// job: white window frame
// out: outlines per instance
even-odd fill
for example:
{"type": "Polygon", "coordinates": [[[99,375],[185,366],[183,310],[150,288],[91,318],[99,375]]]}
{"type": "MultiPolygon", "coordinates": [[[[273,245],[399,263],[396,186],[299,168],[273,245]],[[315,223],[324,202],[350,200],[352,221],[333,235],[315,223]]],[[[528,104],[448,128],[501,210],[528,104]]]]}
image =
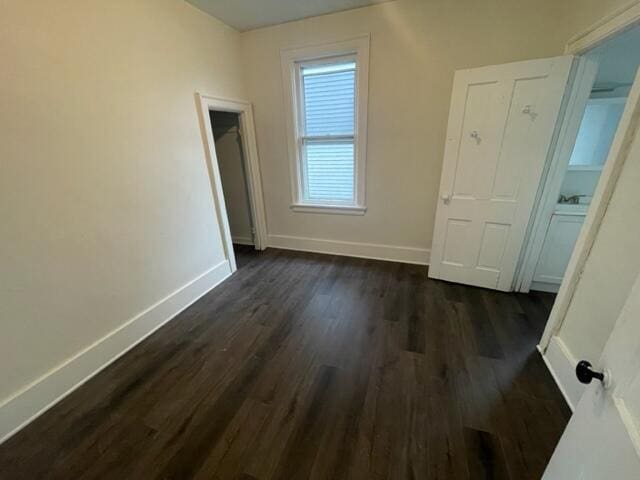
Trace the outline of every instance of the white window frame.
{"type": "Polygon", "coordinates": [[[369,50],[370,35],[366,35],[352,39],[323,45],[281,50],[281,61],[284,90],[285,113],[287,126],[288,155],[290,164],[291,188],[291,207],[294,212],[363,215],[366,211],[365,181],[366,177],[367,115],[368,90],[369,50]],[[355,110],[355,125],[353,138],[354,146],[354,202],[335,202],[305,201],[303,195],[302,142],[303,138],[302,125],[302,106],[301,67],[306,65],[345,59],[352,59],[356,61],[355,110]]]}

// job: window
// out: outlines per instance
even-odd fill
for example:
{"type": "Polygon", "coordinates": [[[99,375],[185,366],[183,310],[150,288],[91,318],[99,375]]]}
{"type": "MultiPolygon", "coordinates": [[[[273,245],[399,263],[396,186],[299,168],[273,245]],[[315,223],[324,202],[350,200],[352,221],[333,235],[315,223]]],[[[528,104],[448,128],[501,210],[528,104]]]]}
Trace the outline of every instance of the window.
{"type": "Polygon", "coordinates": [[[352,214],[364,214],[364,168],[366,144],[366,113],[368,50],[368,37],[328,46],[285,51],[282,55],[284,80],[286,88],[288,113],[289,149],[292,177],[292,207],[295,211],[352,214]]]}
{"type": "Polygon", "coordinates": [[[301,153],[302,187],[302,200],[310,204],[314,202],[355,203],[355,150],[354,146],[355,134],[355,81],[356,63],[352,57],[342,59],[330,59],[328,63],[299,64],[299,69],[301,97],[299,118],[300,122],[299,129],[301,153]]]}

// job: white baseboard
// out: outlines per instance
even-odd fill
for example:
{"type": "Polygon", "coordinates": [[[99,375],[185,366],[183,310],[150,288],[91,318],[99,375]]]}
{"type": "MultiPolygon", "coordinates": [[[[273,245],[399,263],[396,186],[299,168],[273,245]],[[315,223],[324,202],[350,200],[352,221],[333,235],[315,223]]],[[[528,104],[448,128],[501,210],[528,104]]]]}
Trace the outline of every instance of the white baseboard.
{"type": "Polygon", "coordinates": [[[254,242],[252,238],[251,237],[237,236],[232,236],[232,243],[242,245],[248,245],[253,246],[254,242]]]}
{"type": "Polygon", "coordinates": [[[429,265],[430,253],[429,249],[351,242],[312,238],[277,235],[269,235],[269,247],[329,254],[398,262],[423,265],[429,265]]]}
{"type": "Polygon", "coordinates": [[[225,260],[172,293],[83,350],[7,399],[0,403],[0,444],[121,356],[227,278],[231,273],[229,262],[225,260]]]}
{"type": "Polygon", "coordinates": [[[575,368],[577,361],[573,356],[563,341],[555,335],[550,342],[546,352],[542,351],[540,346],[537,347],[548,369],[571,410],[574,411],[577,404],[584,391],[584,387],[577,380],[575,374],[575,368]]]}

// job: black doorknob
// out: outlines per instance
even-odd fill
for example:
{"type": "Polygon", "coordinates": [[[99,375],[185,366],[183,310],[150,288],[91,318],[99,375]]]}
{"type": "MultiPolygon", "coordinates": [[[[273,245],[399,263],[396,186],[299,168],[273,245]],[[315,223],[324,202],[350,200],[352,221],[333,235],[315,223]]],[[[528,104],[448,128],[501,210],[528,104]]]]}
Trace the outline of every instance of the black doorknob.
{"type": "Polygon", "coordinates": [[[601,381],[604,381],[604,374],[600,372],[596,372],[591,369],[592,366],[591,363],[585,360],[581,360],[583,361],[579,361],[576,367],[576,375],[579,381],[584,384],[589,384],[595,378],[601,381]]]}

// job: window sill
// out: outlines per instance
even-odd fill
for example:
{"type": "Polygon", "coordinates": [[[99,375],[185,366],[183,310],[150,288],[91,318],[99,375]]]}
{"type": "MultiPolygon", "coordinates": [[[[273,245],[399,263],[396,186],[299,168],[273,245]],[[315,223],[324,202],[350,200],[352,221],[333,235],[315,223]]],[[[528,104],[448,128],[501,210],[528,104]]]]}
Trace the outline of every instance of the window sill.
{"type": "Polygon", "coordinates": [[[366,207],[358,206],[332,205],[321,205],[299,204],[292,204],[291,208],[294,212],[305,213],[335,214],[340,215],[356,215],[363,216],[367,210],[366,207]]]}

